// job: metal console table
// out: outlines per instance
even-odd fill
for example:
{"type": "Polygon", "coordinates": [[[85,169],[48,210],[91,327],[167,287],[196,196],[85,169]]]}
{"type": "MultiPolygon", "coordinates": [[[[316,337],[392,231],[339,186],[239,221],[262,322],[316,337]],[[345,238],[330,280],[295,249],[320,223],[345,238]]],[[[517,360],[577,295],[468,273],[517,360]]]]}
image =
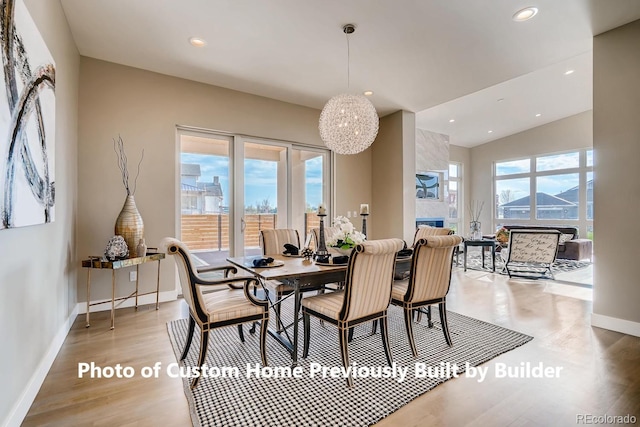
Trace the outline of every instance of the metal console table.
{"type": "Polygon", "coordinates": [[[91,272],[92,269],[110,269],[112,272],[112,287],[111,308],[111,325],[110,329],[114,330],[115,324],[115,301],[124,301],[135,296],[135,308],[138,309],[138,297],[141,296],[156,293],[156,310],[159,309],[160,262],[165,257],[165,253],[150,253],[143,257],[128,258],[121,260],[109,261],[99,257],[90,257],[90,259],[82,261],[82,267],[88,268],[87,281],[86,325],[86,327],[90,327],[90,307],[96,305],[105,303],[110,301],[106,300],[92,303],[90,302],[91,272]],[[136,266],[136,290],[127,296],[116,298],[115,294],[116,284],[116,270],[123,268],[136,266]],[[158,263],[156,291],[139,294],[139,266],[143,263],[157,261],[158,263]]]}

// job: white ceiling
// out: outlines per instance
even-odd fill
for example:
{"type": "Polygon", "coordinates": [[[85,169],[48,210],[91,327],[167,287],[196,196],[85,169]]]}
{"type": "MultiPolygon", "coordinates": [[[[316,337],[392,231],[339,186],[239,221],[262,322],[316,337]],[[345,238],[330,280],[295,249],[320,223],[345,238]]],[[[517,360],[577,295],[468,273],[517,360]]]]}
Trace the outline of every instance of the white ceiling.
{"type": "Polygon", "coordinates": [[[350,38],[350,92],[375,91],[371,99],[381,117],[402,108],[416,113],[417,127],[450,135],[452,144],[470,147],[591,109],[592,105],[592,36],[640,18],[640,0],[502,0],[480,1],[458,0],[177,0],[61,0],[78,49],[82,55],[246,92],[319,109],[331,96],[347,91],[347,42],[341,26],[354,22],[358,28],[350,38]],[[515,23],[511,18],[515,11],[527,6],[537,6],[541,12],[529,22],[515,23]],[[194,35],[207,41],[205,48],[193,48],[187,40],[194,35]],[[576,71],[567,77],[563,74],[568,68],[576,71]]]}

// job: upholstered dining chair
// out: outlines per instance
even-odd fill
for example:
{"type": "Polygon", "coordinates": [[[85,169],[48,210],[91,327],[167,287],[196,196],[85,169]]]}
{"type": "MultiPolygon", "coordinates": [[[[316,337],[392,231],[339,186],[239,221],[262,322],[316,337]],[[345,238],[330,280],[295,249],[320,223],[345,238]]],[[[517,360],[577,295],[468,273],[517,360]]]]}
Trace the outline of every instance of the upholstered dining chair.
{"type": "MultiPolygon", "coordinates": [[[[325,235],[325,242],[329,239],[335,234],[339,231],[339,227],[329,226],[331,227],[324,227],[325,235]]],[[[319,227],[314,227],[310,229],[310,230],[313,236],[314,247],[317,249],[319,246],[319,227]]]]}
{"type": "MultiPolygon", "coordinates": [[[[455,232],[450,228],[434,227],[426,225],[421,225],[416,229],[412,246],[413,249],[419,240],[434,236],[443,236],[450,235],[455,232]]],[[[408,278],[408,273],[405,269],[404,271],[397,271],[395,275],[395,280],[403,280],[408,278]]],[[[418,319],[421,319],[421,313],[418,313],[418,319]]]]}
{"type": "MultiPolygon", "coordinates": [[[[408,280],[394,282],[391,297],[391,304],[403,307],[405,325],[408,338],[413,355],[418,356],[413,331],[413,310],[423,307],[438,304],[441,323],[445,339],[450,347],[452,342],[448,328],[446,313],[446,297],[450,286],[454,248],[464,241],[462,237],[455,235],[446,236],[432,236],[425,239],[419,239],[414,247],[414,251],[408,280]]],[[[430,324],[430,308],[428,314],[430,324]]]]}
{"type": "Polygon", "coordinates": [[[433,236],[443,236],[450,235],[454,233],[454,232],[451,228],[433,227],[424,225],[418,227],[414,235],[414,239],[413,246],[415,246],[420,239],[424,239],[433,236]]]}
{"type": "MultiPolygon", "coordinates": [[[[260,336],[260,345],[261,359],[263,366],[267,365],[266,345],[267,327],[269,318],[268,301],[257,299],[250,291],[250,287],[257,285],[255,277],[229,277],[228,273],[237,273],[236,268],[231,266],[217,267],[208,267],[205,271],[210,272],[216,269],[224,274],[223,278],[215,279],[203,278],[195,267],[189,250],[183,243],[176,239],[166,237],[162,242],[162,246],[168,254],[173,255],[177,266],[183,296],[189,307],[189,324],[187,340],[179,361],[185,360],[190,348],[196,323],[200,330],[200,347],[197,365],[201,368],[205,361],[209,340],[209,332],[213,329],[237,324],[241,341],[245,342],[242,330],[242,323],[261,321],[260,336]],[[202,286],[215,287],[220,288],[214,292],[203,293],[202,286]]],[[[195,377],[191,383],[191,390],[196,388],[200,377],[195,377]]]]}
{"type": "MultiPolygon", "coordinates": [[[[390,301],[394,267],[397,252],[403,247],[403,241],[399,239],[368,240],[354,248],[348,262],[344,290],[305,298],[302,302],[302,307],[304,327],[304,343],[303,358],[308,357],[310,342],[310,315],[337,326],[339,331],[339,342],[343,366],[349,367],[348,341],[349,329],[363,322],[379,319],[381,324],[381,331],[383,346],[388,364],[392,365],[392,360],[388,337],[387,312],[390,301]]],[[[349,375],[346,380],[349,387],[353,387],[353,378],[349,375]]]]}
{"type": "MultiPolygon", "coordinates": [[[[293,229],[265,229],[260,231],[259,238],[259,243],[262,250],[263,256],[276,255],[282,255],[283,253],[285,244],[291,244],[301,249],[299,234],[297,230],[293,229]]],[[[274,281],[268,284],[275,289],[277,300],[279,300],[285,296],[294,293],[294,289],[289,285],[274,281]]],[[[315,286],[307,286],[302,289],[303,292],[322,289],[321,285],[315,286]]],[[[281,304],[276,304],[275,308],[279,317],[281,310],[281,304]]],[[[278,330],[282,329],[280,323],[278,323],[278,330]]]]}

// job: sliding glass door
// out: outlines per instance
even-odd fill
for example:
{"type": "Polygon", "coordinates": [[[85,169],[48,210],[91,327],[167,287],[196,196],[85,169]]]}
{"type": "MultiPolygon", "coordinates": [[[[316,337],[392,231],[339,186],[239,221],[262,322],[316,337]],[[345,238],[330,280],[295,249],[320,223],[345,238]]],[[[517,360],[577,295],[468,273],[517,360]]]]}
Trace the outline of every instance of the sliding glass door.
{"type": "Polygon", "coordinates": [[[317,207],[321,203],[329,204],[331,184],[330,152],[324,149],[265,139],[191,131],[179,130],[180,150],[180,223],[179,227],[181,238],[193,252],[197,262],[204,264],[221,264],[228,256],[255,255],[260,254],[259,241],[259,230],[277,228],[294,228],[298,230],[302,243],[312,227],[318,227],[317,207]]]}

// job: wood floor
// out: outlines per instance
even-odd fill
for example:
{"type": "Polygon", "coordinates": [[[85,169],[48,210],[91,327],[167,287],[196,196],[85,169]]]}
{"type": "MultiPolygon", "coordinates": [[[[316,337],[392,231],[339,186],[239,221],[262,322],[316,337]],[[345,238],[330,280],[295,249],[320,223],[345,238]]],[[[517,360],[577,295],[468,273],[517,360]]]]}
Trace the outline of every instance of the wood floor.
{"type": "MultiPolygon", "coordinates": [[[[575,425],[578,414],[635,416],[640,419],[640,338],[596,328],[590,326],[591,298],[589,289],[543,281],[509,279],[504,276],[455,268],[447,306],[451,310],[534,336],[534,340],[483,365],[490,368],[488,378],[482,383],[464,376],[447,382],[418,398],[380,422],[379,426],[471,425],[484,426],[554,426],[575,425]],[[496,362],[516,367],[525,362],[563,368],[558,379],[499,379],[493,374],[496,362]]],[[[139,374],[141,368],[161,362],[163,366],[175,361],[166,330],[166,321],[187,316],[185,302],[180,300],[162,304],[158,312],[150,305],[135,311],[130,308],[118,310],[115,331],[109,331],[109,312],[92,314],[92,327],[85,329],[83,316],[78,317],[24,422],[25,426],[68,426],[72,425],[119,426],[191,426],[188,406],[180,380],[166,377],[143,379],[139,374]],[[93,362],[100,366],[131,365],[137,372],[132,379],[98,379],[78,378],[78,363],[93,362]]]]}

